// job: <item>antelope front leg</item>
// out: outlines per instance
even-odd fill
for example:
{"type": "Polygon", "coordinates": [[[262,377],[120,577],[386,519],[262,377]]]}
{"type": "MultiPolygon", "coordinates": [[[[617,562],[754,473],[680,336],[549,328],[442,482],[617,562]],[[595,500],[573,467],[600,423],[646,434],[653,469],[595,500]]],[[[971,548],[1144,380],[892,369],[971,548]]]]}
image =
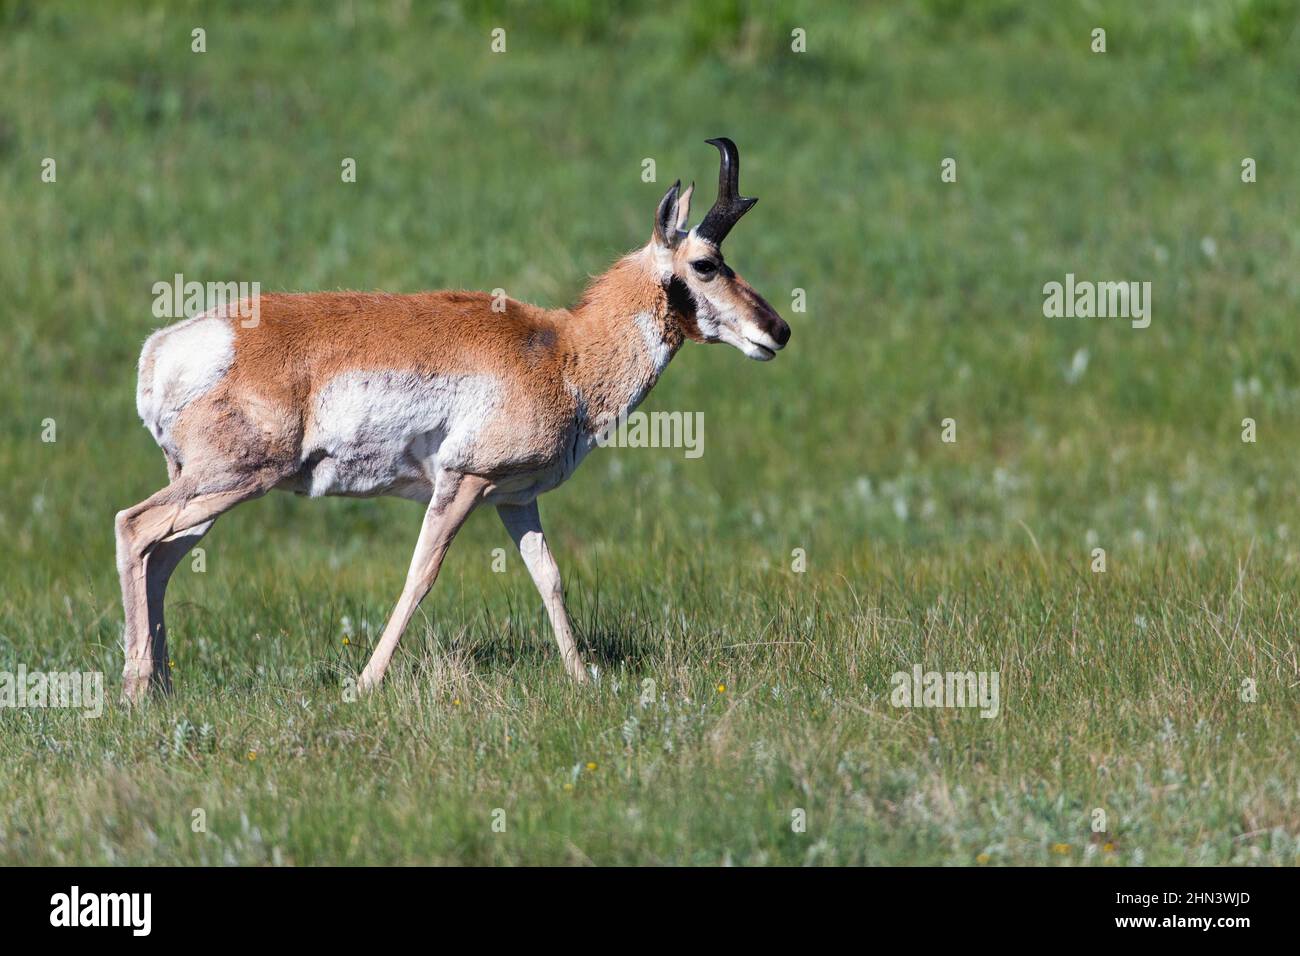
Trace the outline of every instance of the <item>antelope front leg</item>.
{"type": "Polygon", "coordinates": [[[451,541],[491,483],[477,476],[457,475],[444,472],[437,478],[433,497],[426,512],[403,590],[371,658],[361,675],[358,686],[361,691],[371,690],[381,681],[403,633],[420,602],[432,587],[451,541]]]}
{"type": "Polygon", "coordinates": [[[587,684],[588,676],[575,643],[572,629],[563,601],[563,589],[559,569],[545,541],[536,500],[526,505],[498,505],[498,513],[515,543],[532,577],[547,610],[567,673],[579,684],[587,684]]]}

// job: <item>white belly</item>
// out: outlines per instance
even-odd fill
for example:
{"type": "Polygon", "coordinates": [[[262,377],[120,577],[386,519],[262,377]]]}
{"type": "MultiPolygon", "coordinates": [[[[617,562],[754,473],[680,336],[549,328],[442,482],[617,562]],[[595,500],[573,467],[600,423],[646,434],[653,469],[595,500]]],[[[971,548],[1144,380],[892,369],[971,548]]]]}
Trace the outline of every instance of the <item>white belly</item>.
{"type": "Polygon", "coordinates": [[[381,372],[347,372],[325,385],[316,398],[303,440],[303,469],[293,489],[315,496],[331,495],[362,496],[391,495],[428,500],[439,469],[459,470],[465,466],[479,430],[500,405],[500,387],[490,376],[424,377],[409,373],[381,372]]]}

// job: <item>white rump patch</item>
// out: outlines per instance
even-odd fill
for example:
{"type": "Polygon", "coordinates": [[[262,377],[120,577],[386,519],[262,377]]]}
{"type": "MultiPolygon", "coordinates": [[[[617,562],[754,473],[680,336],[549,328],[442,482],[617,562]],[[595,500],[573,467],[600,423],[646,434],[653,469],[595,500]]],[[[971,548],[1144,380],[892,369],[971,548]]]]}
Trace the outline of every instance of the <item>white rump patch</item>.
{"type": "Polygon", "coordinates": [[[149,337],[142,349],[137,390],[137,411],[160,445],[166,446],[168,434],[176,418],[186,406],[210,390],[227,373],[234,356],[234,334],[228,319],[206,313],[159,330],[149,337]]]}
{"type": "Polygon", "coordinates": [[[424,376],[406,371],[347,372],[330,381],[316,396],[303,443],[303,489],[313,496],[332,495],[365,496],[394,494],[427,501],[439,469],[466,470],[470,464],[477,434],[502,401],[499,384],[489,376],[424,376]]]}

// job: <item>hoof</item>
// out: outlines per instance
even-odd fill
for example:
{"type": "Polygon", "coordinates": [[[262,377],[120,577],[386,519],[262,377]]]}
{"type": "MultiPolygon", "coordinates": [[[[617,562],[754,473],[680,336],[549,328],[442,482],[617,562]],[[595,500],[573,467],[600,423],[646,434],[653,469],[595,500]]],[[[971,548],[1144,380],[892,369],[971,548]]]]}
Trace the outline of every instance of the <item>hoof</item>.
{"type": "Polygon", "coordinates": [[[143,705],[149,696],[149,680],[145,678],[132,677],[124,680],[123,690],[120,699],[122,705],[134,708],[143,705]]]}
{"type": "Polygon", "coordinates": [[[576,685],[587,686],[591,684],[591,678],[587,671],[580,664],[574,667],[567,668],[569,675],[576,685]]]}

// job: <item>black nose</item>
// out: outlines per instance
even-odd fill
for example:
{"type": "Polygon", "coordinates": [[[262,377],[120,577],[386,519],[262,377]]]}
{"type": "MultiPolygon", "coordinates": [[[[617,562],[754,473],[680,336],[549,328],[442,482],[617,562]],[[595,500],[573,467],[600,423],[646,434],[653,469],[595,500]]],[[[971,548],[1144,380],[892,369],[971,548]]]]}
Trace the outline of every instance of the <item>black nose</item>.
{"type": "Polygon", "coordinates": [[[788,342],[791,336],[791,330],[788,324],[783,320],[778,320],[773,330],[772,335],[775,340],[780,347],[784,347],[788,342]]]}

